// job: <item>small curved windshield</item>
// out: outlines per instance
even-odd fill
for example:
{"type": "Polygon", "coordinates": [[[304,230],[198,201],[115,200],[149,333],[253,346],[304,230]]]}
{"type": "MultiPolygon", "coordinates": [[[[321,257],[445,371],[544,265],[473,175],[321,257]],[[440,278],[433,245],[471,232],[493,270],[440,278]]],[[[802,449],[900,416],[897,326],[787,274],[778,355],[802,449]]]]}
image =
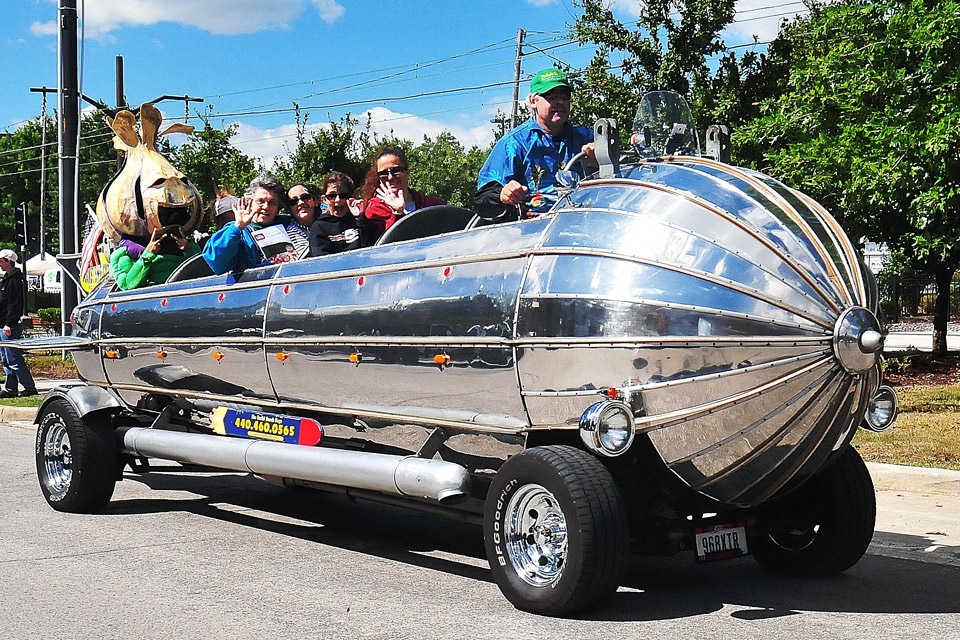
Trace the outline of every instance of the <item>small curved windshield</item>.
{"type": "Polygon", "coordinates": [[[680,94],[670,91],[657,91],[645,94],[641,100],[633,125],[632,143],[642,157],[652,157],[686,155],[700,155],[700,148],[693,117],[687,102],[680,94]]]}

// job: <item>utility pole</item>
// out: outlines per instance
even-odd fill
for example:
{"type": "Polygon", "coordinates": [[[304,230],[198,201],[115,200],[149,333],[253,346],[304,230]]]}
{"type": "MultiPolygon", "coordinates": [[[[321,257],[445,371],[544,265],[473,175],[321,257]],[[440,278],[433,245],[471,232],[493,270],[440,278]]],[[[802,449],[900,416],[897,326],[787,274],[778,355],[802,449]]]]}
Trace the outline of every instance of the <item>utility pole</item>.
{"type": "Polygon", "coordinates": [[[56,93],[58,89],[52,89],[44,86],[39,88],[30,88],[31,92],[42,92],[41,124],[42,129],[41,140],[41,169],[39,203],[40,208],[39,215],[39,237],[40,245],[39,252],[42,260],[44,260],[46,255],[45,217],[46,181],[46,159],[47,155],[46,138],[47,129],[46,124],[46,115],[47,93],[56,93]]]}
{"type": "MultiPolygon", "coordinates": [[[[115,105],[117,113],[126,106],[124,86],[124,65],[122,55],[116,55],[116,98],[115,105]]],[[[120,171],[124,162],[125,154],[117,148],[116,152],[117,164],[117,171],[120,171]]]]}
{"type": "MultiPolygon", "coordinates": [[[[58,33],[59,71],[58,75],[59,157],[59,181],[60,253],[72,257],[77,253],[78,240],[77,233],[78,171],[79,89],[78,83],[77,34],[78,18],[76,0],[59,0],[58,15],[59,29],[58,33]]],[[[70,316],[79,299],[78,286],[72,286],[68,278],[63,278],[61,293],[61,335],[70,335],[70,316]]]]}
{"type": "Polygon", "coordinates": [[[517,126],[517,119],[518,111],[519,87],[521,71],[522,48],[525,32],[523,29],[518,29],[515,61],[514,80],[511,112],[510,125],[511,130],[517,126]]]}

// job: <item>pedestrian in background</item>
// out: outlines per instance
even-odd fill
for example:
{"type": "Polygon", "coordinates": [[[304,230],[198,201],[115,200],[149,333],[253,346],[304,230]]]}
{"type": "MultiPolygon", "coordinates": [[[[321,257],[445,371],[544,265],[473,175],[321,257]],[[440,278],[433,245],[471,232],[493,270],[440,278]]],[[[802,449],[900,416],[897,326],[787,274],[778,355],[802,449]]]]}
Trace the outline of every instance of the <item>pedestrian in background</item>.
{"type": "MultiPolygon", "coordinates": [[[[22,336],[22,318],[24,311],[26,284],[24,274],[16,265],[18,255],[10,249],[2,249],[0,253],[0,270],[4,271],[0,283],[0,322],[4,323],[0,336],[0,341],[16,340],[22,336]]],[[[0,356],[6,376],[3,390],[0,390],[0,398],[37,395],[36,385],[20,350],[15,348],[0,348],[0,356]],[[22,386],[24,390],[18,394],[18,386],[22,386]]]]}

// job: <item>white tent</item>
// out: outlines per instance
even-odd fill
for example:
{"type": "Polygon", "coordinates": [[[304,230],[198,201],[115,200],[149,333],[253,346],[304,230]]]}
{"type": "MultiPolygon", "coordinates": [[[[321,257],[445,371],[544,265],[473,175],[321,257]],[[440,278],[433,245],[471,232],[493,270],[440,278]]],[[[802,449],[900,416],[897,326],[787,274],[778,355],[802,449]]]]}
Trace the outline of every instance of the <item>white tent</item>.
{"type": "Polygon", "coordinates": [[[47,270],[59,267],[54,255],[46,252],[42,254],[37,254],[27,260],[25,264],[25,274],[29,276],[43,276],[47,270]]]}

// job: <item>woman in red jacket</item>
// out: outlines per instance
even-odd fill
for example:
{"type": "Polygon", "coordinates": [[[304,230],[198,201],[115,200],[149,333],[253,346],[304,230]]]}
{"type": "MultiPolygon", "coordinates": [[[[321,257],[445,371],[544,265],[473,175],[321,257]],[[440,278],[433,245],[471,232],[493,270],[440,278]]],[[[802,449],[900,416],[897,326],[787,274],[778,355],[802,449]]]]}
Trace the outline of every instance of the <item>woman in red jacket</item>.
{"type": "Polygon", "coordinates": [[[364,184],[363,195],[370,198],[362,215],[361,233],[364,237],[364,246],[371,246],[400,216],[425,207],[444,204],[440,199],[416,191],[408,187],[410,171],[406,156],[402,150],[396,147],[384,147],[377,152],[364,184]]]}

